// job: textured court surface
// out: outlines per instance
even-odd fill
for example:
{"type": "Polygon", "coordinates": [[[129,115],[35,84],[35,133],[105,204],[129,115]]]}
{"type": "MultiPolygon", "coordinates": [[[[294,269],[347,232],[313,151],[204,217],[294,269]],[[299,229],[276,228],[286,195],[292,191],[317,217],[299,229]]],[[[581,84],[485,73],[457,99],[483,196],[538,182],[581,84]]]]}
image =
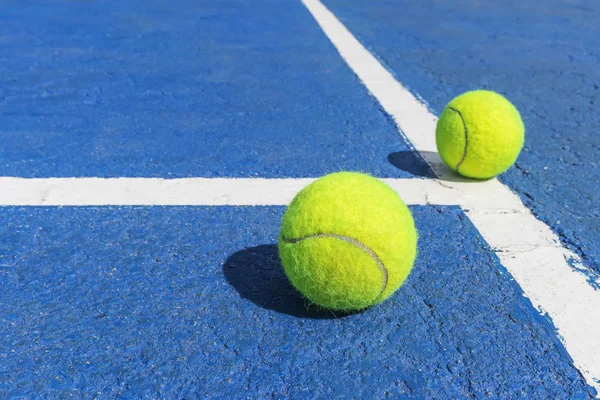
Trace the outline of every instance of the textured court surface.
{"type": "Polygon", "coordinates": [[[6,208],[0,211],[3,220],[1,252],[16,265],[3,273],[0,288],[4,332],[0,339],[2,352],[0,395],[23,399],[37,394],[102,393],[109,398],[182,398],[186,396],[237,398],[242,390],[252,398],[334,398],[342,396],[365,398],[403,395],[412,398],[454,398],[466,396],[586,398],[588,391],[548,323],[537,314],[458,208],[412,207],[421,236],[420,257],[406,285],[392,300],[361,314],[344,316],[310,310],[287,282],[278,263],[275,245],[283,208],[256,207],[240,208],[167,207],[145,208],[6,208]]]}
{"type": "Polygon", "coordinates": [[[590,269],[600,272],[600,167],[600,137],[597,133],[600,120],[598,109],[600,102],[600,48],[600,30],[596,27],[600,17],[600,5],[591,1],[571,1],[550,0],[542,2],[513,0],[485,2],[465,1],[398,1],[324,0],[326,4],[367,48],[372,50],[403,84],[426,100],[437,116],[457,93],[480,88],[495,90],[507,96],[521,112],[526,128],[526,144],[515,166],[499,178],[521,196],[526,205],[561,236],[561,240],[572,250],[581,255],[590,269]]]}
{"type": "MultiPolygon", "coordinates": [[[[201,398],[468,398],[587,399],[594,396],[559,339],[551,319],[536,310],[459,207],[411,206],[420,234],[418,261],[406,284],[390,301],[360,314],[334,315],[309,307],[284,278],[275,248],[283,207],[16,207],[0,208],[0,398],[104,398],[108,399],[201,398]]],[[[313,177],[345,169],[398,178],[431,177],[431,172],[401,139],[393,123],[339,55],[301,2],[292,0],[62,1],[0,1],[0,176],[35,177],[313,177]]],[[[443,2],[324,0],[325,5],[411,90],[423,98],[437,115],[454,95],[472,88],[492,88],[507,95],[521,111],[528,129],[526,147],[516,166],[501,178],[594,271],[600,271],[598,211],[598,116],[594,111],[600,94],[598,4],[580,2],[536,4],[532,1],[482,3],[462,0],[451,7],[443,2]]]]}
{"type": "Polygon", "coordinates": [[[335,170],[359,170],[383,176],[405,177],[410,175],[388,163],[388,154],[407,150],[386,116],[378,111],[378,105],[369,97],[299,1],[161,1],[115,1],[61,2],[28,1],[18,7],[13,2],[0,2],[0,36],[3,50],[0,54],[0,95],[3,116],[0,140],[4,144],[0,175],[32,177],[83,176],[141,176],[148,177],[229,176],[296,177],[319,176],[335,170]]]}

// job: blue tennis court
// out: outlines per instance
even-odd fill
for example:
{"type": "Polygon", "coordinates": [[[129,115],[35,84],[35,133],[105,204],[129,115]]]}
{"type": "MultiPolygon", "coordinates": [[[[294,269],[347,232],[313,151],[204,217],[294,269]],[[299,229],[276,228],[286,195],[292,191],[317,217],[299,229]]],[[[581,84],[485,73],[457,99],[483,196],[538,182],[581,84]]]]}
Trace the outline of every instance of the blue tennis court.
{"type": "Polygon", "coordinates": [[[592,399],[600,395],[600,341],[594,329],[600,321],[599,228],[597,105],[600,101],[599,5],[589,2],[442,2],[305,0],[45,1],[0,1],[0,399],[480,399],[592,399]],[[277,249],[283,212],[297,191],[316,178],[337,171],[359,171],[384,180],[404,199],[413,215],[419,236],[417,260],[407,280],[389,300],[360,312],[327,311],[306,300],[287,280],[277,249]],[[508,97],[521,113],[526,129],[525,146],[515,165],[496,180],[468,181],[442,171],[432,147],[436,119],[453,96],[472,89],[494,90],[508,97]]]}

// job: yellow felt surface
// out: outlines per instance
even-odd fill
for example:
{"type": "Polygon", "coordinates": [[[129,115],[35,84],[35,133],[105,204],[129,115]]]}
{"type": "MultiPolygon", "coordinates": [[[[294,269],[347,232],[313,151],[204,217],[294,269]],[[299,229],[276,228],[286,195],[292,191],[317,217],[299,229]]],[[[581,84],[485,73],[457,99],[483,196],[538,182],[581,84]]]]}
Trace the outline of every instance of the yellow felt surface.
{"type": "Polygon", "coordinates": [[[359,309],[367,307],[376,301],[380,293],[384,275],[372,257],[360,248],[350,243],[331,237],[308,238],[295,244],[285,243],[280,243],[280,254],[292,284],[313,302],[327,308],[342,310],[347,309],[359,309]]]}
{"type": "Polygon", "coordinates": [[[518,111],[509,101],[499,94],[489,91],[479,90],[462,94],[451,101],[443,112],[438,122],[436,133],[436,143],[441,157],[448,166],[462,175],[473,178],[484,179],[493,177],[503,172],[514,164],[523,146],[525,130],[522,120],[518,111]],[[462,120],[458,114],[462,115],[462,120]]]}
{"type": "Polygon", "coordinates": [[[370,176],[357,173],[341,172],[325,176],[303,189],[291,203],[283,217],[280,238],[280,253],[285,270],[292,283],[302,292],[318,304],[326,297],[331,300],[321,306],[339,309],[359,309],[388,298],[406,278],[414,262],[417,248],[417,236],[412,215],[397,193],[382,182],[370,176]],[[316,238],[293,244],[285,244],[286,240],[298,239],[317,234],[335,234],[355,239],[374,252],[387,269],[388,277],[385,291],[375,299],[372,294],[382,289],[381,272],[373,258],[355,245],[333,238],[316,238]],[[308,276],[327,277],[322,279],[307,279],[308,276]],[[335,307],[336,304],[347,304],[353,307],[335,307]]]}

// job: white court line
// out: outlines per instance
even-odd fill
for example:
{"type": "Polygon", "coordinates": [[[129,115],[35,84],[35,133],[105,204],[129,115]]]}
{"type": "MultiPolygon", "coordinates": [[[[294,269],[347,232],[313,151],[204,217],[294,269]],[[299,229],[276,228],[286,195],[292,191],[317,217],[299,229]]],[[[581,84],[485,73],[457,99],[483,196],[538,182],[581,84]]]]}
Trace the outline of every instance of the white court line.
{"type": "MultiPolygon", "coordinates": [[[[476,206],[463,205],[468,216],[488,243],[496,252],[499,259],[520,285],[526,295],[540,312],[547,312],[557,328],[561,339],[577,367],[589,384],[600,392],[600,318],[600,293],[586,282],[586,277],[569,266],[568,259],[579,261],[578,256],[560,245],[559,238],[542,222],[535,218],[512,191],[498,180],[494,179],[485,183],[487,193],[481,193],[483,197],[496,196],[509,200],[505,211],[476,208],[480,203],[476,201],[471,204],[476,206]]],[[[319,0],[301,0],[346,62],[381,105],[394,119],[401,133],[427,161],[442,180],[449,176],[448,170],[441,164],[437,155],[434,135],[437,118],[387,71],[377,60],[319,0]]],[[[464,190],[464,184],[444,182],[449,187],[453,187],[459,192],[464,190]]]]}
{"type": "MultiPolygon", "coordinates": [[[[314,180],[313,178],[293,179],[229,178],[190,178],[174,179],[152,178],[34,178],[0,177],[0,206],[87,206],[132,205],[148,206],[155,205],[234,206],[273,205],[287,205],[300,190],[314,180]]],[[[450,186],[444,182],[432,179],[381,179],[399,193],[405,202],[410,205],[436,204],[441,205],[459,205],[467,209],[490,210],[505,210],[509,207],[517,205],[512,195],[507,197],[505,191],[501,191],[492,196],[488,196],[491,190],[497,189],[497,185],[464,183],[460,183],[450,186]]]]}

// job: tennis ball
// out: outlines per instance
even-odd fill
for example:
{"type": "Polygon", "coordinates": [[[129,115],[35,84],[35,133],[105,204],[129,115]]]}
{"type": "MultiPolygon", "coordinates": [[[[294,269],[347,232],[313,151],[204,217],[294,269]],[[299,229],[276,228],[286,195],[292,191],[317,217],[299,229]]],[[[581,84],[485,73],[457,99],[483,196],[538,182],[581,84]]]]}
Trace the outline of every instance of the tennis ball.
{"type": "Polygon", "coordinates": [[[439,154],[445,163],[452,169],[462,175],[470,178],[485,179],[493,177],[507,170],[516,160],[523,146],[525,129],[519,112],[506,98],[494,92],[482,90],[478,90],[465,93],[455,98],[447,105],[438,121],[436,131],[436,141],[439,154]]]}
{"type": "Polygon", "coordinates": [[[359,310],[381,302],[397,290],[407,277],[413,265],[417,250],[417,234],[411,213],[398,194],[380,180],[364,174],[348,172],[340,172],[325,176],[313,182],[298,193],[284,214],[279,239],[279,253],[286,275],[294,286],[311,301],[325,308],[335,310],[359,310]]]}

